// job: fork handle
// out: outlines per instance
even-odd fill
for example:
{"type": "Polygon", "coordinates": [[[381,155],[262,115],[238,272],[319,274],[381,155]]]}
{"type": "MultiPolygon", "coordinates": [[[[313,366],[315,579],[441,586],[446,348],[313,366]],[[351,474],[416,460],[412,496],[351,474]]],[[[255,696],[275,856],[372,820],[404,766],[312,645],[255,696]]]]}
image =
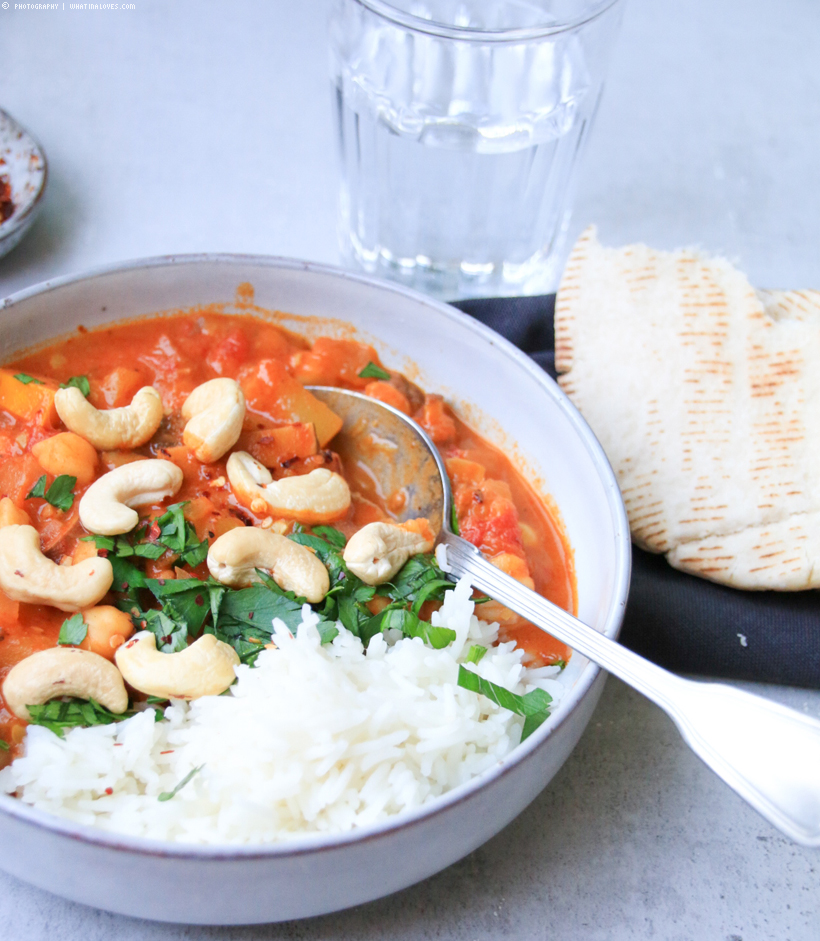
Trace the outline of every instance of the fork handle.
{"type": "Polygon", "coordinates": [[[455,577],[467,577],[472,585],[606,669],[659,705],[674,721],[687,744],[713,770],[756,810],[791,839],[808,846],[820,846],[820,722],[765,699],[723,684],[687,680],[670,673],[615,642],[532,591],[484,559],[476,547],[452,533],[443,531],[439,540],[446,545],[448,566],[455,577]]]}

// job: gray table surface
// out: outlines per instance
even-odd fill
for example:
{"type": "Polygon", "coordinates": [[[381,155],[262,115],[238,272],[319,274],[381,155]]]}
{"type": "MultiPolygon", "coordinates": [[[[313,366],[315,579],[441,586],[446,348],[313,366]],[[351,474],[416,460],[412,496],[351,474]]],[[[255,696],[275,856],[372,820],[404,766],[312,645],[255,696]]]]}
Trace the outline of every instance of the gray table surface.
{"type": "MultiPolygon", "coordinates": [[[[48,278],[132,257],[196,251],[258,252],[337,262],[334,206],[336,183],[325,45],[326,3],[134,0],[134,10],[74,10],[59,0],[58,10],[0,8],[0,104],[38,136],[50,159],[50,187],[44,212],[25,242],[0,263],[0,297],[48,278]]],[[[789,843],[739,801],[690,754],[665,716],[619,682],[610,680],[587,733],[560,773],[528,810],[495,839],[449,870],[397,895],[350,911],[305,922],[231,929],[153,924],[90,910],[0,875],[0,937],[9,941],[218,938],[597,939],[812,939],[820,938],[819,855],[789,843]]],[[[579,186],[572,234],[594,220],[609,243],[640,240],[664,249],[693,244],[736,260],[760,287],[820,287],[820,5],[814,0],[663,3],[629,0],[611,74],[579,186]]],[[[760,687],[760,692],[820,716],[820,693],[760,687]]]]}

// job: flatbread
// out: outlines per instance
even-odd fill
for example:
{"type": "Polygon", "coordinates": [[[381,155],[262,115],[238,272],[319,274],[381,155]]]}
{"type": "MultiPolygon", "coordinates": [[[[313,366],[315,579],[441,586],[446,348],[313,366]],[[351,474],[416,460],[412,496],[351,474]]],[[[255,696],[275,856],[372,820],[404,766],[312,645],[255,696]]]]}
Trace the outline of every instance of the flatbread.
{"type": "Polygon", "coordinates": [[[743,274],[722,258],[706,258],[693,251],[660,252],[638,244],[615,249],[601,247],[593,226],[580,237],[567,264],[555,305],[556,363],[560,383],[601,440],[621,486],[634,541],[647,550],[663,554],[674,567],[728,585],[748,589],[796,590],[820,587],[820,291],[754,291],[743,274]]]}

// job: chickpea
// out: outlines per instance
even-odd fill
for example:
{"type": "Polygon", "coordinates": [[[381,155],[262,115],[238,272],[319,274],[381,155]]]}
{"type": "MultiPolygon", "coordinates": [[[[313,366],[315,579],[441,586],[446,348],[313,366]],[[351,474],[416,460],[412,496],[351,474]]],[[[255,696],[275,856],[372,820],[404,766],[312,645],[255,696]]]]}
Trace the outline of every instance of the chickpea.
{"type": "Polygon", "coordinates": [[[112,606],[106,605],[97,605],[82,612],[84,621],[88,626],[87,635],[79,646],[114,662],[115,651],[134,633],[134,627],[130,615],[112,606]]]}
{"type": "Polygon", "coordinates": [[[40,465],[46,472],[55,476],[65,474],[76,477],[79,486],[86,486],[94,480],[98,457],[96,450],[87,440],[72,432],[64,432],[43,440],[34,445],[32,452],[40,465]]]}

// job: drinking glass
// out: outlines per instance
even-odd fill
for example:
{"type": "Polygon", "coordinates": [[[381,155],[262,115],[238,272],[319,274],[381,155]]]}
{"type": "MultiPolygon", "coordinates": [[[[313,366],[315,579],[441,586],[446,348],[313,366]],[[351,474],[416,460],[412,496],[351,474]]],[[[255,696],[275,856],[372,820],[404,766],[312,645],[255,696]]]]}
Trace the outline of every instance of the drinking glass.
{"type": "Polygon", "coordinates": [[[574,174],[601,96],[608,56],[621,15],[618,0],[336,0],[330,20],[331,64],[341,170],[338,235],[345,260],[353,266],[445,298],[545,293],[557,287],[570,214],[574,174]]]}

